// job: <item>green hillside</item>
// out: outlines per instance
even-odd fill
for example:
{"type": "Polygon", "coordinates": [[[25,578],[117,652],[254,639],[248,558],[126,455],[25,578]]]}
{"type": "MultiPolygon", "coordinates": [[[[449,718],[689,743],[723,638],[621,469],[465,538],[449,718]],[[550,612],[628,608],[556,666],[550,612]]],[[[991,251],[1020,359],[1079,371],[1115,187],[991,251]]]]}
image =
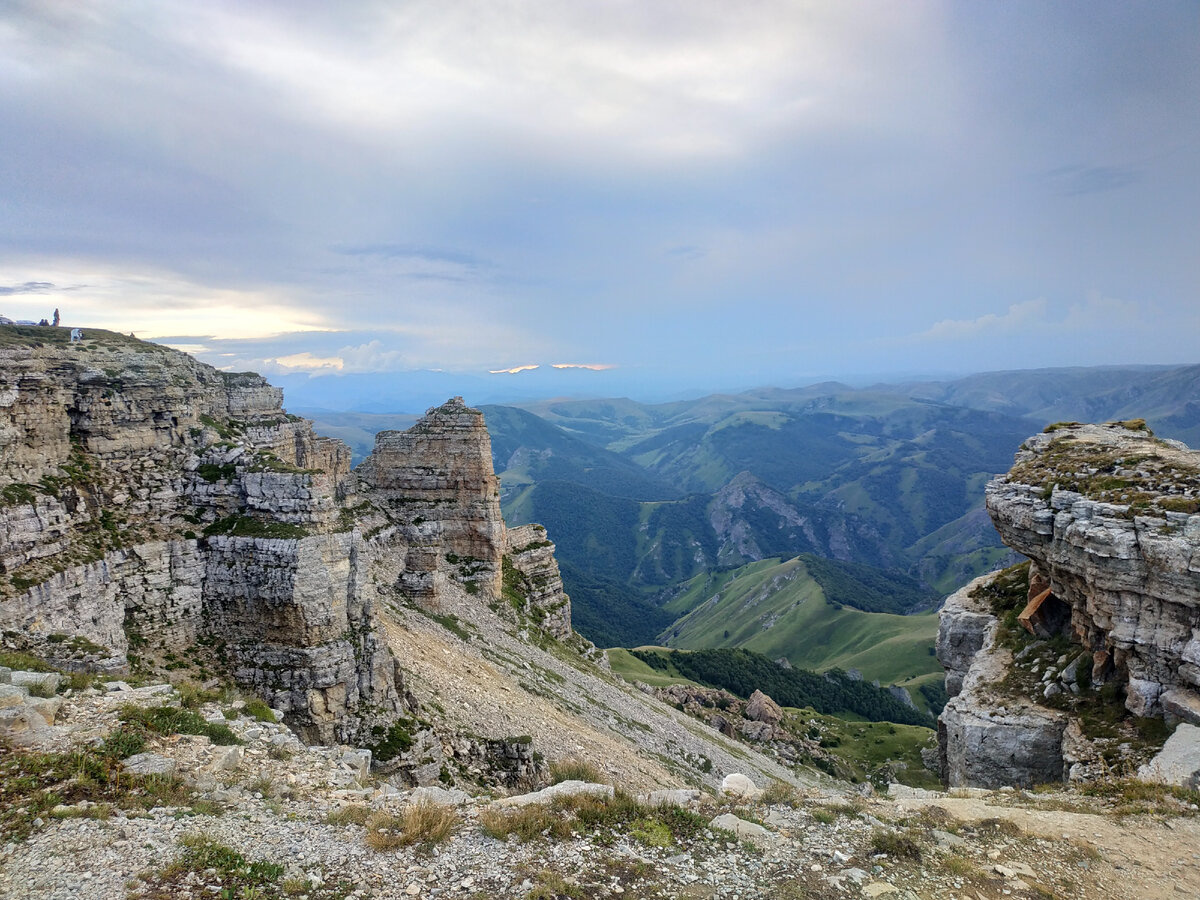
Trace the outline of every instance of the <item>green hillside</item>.
{"type": "Polygon", "coordinates": [[[940,677],[942,670],[931,652],[938,624],[935,614],[910,616],[862,611],[829,599],[802,557],[784,561],[768,560],[716,575],[697,576],[670,598],[664,609],[683,614],[659,636],[658,644],[686,649],[742,646],[773,659],[786,658],[793,666],[815,670],[856,669],[867,679],[889,684],[920,686],[928,676],[940,677]]]}
{"type": "Polygon", "coordinates": [[[583,440],[522,409],[499,406],[482,406],[492,443],[494,467],[501,481],[502,498],[510,497],[529,484],[551,481],[567,482],[598,491],[612,497],[646,500],[672,499],[680,496],[677,490],[661,483],[643,468],[622,456],[583,440]]]}

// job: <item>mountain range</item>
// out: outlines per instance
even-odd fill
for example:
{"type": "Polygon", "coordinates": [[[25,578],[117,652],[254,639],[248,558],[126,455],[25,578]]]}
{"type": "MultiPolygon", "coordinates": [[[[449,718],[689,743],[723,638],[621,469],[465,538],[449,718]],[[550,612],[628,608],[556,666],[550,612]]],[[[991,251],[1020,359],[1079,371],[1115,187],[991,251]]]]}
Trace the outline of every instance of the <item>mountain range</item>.
{"type": "MultiPolygon", "coordinates": [[[[1200,366],[1051,369],[980,374],[952,381],[879,384],[860,389],[832,381],[796,389],[767,388],[650,405],[624,398],[543,400],[518,406],[484,406],[505,515],[509,522],[542,521],[554,539],[579,630],[602,645],[636,646],[668,632],[680,613],[669,602],[691,578],[773,558],[785,561],[802,554],[841,561],[850,571],[889,572],[896,584],[916,584],[925,594],[913,607],[925,608],[976,575],[1012,561],[982,508],[983,487],[993,474],[1007,470],[1021,441],[1053,421],[1145,417],[1159,435],[1194,441],[1200,436],[1200,366]]],[[[328,422],[342,438],[397,420],[393,417],[306,411],[324,431],[328,422]]]]}

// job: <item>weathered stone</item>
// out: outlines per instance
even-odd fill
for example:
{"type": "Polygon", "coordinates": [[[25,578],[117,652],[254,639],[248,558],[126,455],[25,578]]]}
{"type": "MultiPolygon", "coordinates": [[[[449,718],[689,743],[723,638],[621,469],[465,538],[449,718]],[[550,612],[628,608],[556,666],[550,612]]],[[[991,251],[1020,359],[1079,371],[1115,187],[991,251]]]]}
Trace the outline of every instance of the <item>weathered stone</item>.
{"type": "Polygon", "coordinates": [[[385,431],[377,433],[373,455],[358,468],[359,475],[389,507],[390,517],[404,529],[407,545],[407,560],[398,585],[405,594],[419,602],[436,602],[439,581],[449,577],[488,601],[500,597],[505,534],[499,503],[499,484],[493,470],[490,439],[481,412],[467,407],[459,396],[440,406],[429,409],[423,418],[405,432],[385,431]]]}
{"type": "Polygon", "coordinates": [[[0,683],[0,708],[25,706],[28,699],[28,693],[27,689],[12,685],[0,683]]]}
{"type": "Polygon", "coordinates": [[[996,620],[984,602],[971,596],[976,588],[992,576],[988,575],[976,579],[947,598],[939,615],[939,628],[936,644],[937,659],[946,670],[946,690],[949,697],[953,698],[961,691],[964,678],[975,656],[984,645],[991,642],[996,620]]]}
{"type": "Polygon", "coordinates": [[[1200,727],[1189,724],[1180,724],[1159,753],[1148,763],[1138,770],[1138,779],[1196,790],[1200,788],[1200,727]]]}
{"type": "Polygon", "coordinates": [[[752,800],[761,795],[761,791],[748,776],[740,773],[732,773],[724,777],[721,786],[721,793],[742,799],[752,800]]]}
{"type": "Polygon", "coordinates": [[[576,780],[567,780],[535,792],[501,799],[493,802],[493,806],[502,808],[509,807],[522,807],[537,804],[548,804],[558,798],[582,796],[592,796],[610,800],[614,795],[614,788],[610,785],[593,783],[576,780]]]}
{"type": "Polygon", "coordinates": [[[209,768],[214,772],[228,772],[236,770],[242,763],[244,756],[244,749],[240,746],[231,746],[217,749],[209,768]]]}
{"type": "Polygon", "coordinates": [[[30,697],[26,704],[27,708],[41,717],[46,725],[54,725],[56,717],[63,703],[62,698],[58,697],[43,698],[37,697],[30,697]]]}
{"type": "Polygon", "coordinates": [[[570,598],[565,592],[554,552],[554,544],[548,540],[545,528],[537,524],[529,524],[508,529],[506,537],[508,557],[520,580],[519,592],[525,596],[525,612],[547,632],[560,639],[567,637],[572,633],[570,598]]]}
{"type": "Polygon", "coordinates": [[[453,806],[464,805],[470,801],[470,796],[460,789],[448,789],[437,786],[421,786],[413,790],[408,798],[410,803],[430,803],[445,806],[453,806]]]}
{"type": "Polygon", "coordinates": [[[760,847],[770,846],[778,840],[777,836],[762,826],[742,819],[731,813],[726,813],[711,819],[710,827],[719,828],[732,832],[738,839],[748,841],[760,847]]]}
{"type": "Polygon", "coordinates": [[[25,687],[29,693],[46,697],[53,696],[57,691],[62,680],[62,676],[58,673],[50,672],[13,671],[9,682],[15,686],[25,687]]]}
{"type": "Polygon", "coordinates": [[[783,711],[774,700],[760,690],[756,689],[747,702],[743,714],[746,718],[771,725],[778,725],[783,719],[783,711]]]}
{"type": "Polygon", "coordinates": [[[174,775],[177,767],[176,761],[172,758],[150,752],[145,752],[126,758],[122,764],[124,769],[131,774],[140,775],[174,775]]]}
{"type": "Polygon", "coordinates": [[[642,798],[642,802],[650,806],[675,806],[688,807],[696,805],[699,801],[701,792],[694,789],[661,789],[649,793],[642,798]]]}

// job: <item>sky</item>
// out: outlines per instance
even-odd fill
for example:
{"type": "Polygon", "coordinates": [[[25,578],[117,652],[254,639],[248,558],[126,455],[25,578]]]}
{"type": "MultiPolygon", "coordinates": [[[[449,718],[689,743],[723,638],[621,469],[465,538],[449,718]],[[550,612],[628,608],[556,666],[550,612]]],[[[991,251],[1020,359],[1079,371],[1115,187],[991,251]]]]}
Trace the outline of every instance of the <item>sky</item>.
{"type": "Polygon", "coordinates": [[[223,369],[259,371],[294,388],[317,376],[323,390],[429,376],[516,393],[522,384],[594,395],[795,383],[866,373],[949,373],[1062,365],[1200,363],[1200,2],[778,2],[774,0],[307,2],[0,0],[0,315],[38,320],[59,307],[65,324],[111,328],[178,346],[223,369]]]}

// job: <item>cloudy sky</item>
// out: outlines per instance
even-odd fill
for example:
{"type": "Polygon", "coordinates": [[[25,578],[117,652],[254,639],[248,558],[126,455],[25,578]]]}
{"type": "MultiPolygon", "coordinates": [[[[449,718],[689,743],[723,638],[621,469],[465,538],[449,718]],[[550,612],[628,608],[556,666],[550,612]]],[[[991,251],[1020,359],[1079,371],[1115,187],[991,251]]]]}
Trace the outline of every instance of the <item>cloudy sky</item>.
{"type": "Polygon", "coordinates": [[[109,327],[182,346],[218,366],[270,373],[359,375],[433,369],[512,381],[558,371],[603,385],[618,372],[646,386],[796,384],[827,374],[949,372],[1051,365],[1200,362],[1200,10],[1198,2],[878,2],[742,0],[254,2],[131,0],[0,0],[0,315],[39,319],[59,307],[66,323],[109,327]]]}

